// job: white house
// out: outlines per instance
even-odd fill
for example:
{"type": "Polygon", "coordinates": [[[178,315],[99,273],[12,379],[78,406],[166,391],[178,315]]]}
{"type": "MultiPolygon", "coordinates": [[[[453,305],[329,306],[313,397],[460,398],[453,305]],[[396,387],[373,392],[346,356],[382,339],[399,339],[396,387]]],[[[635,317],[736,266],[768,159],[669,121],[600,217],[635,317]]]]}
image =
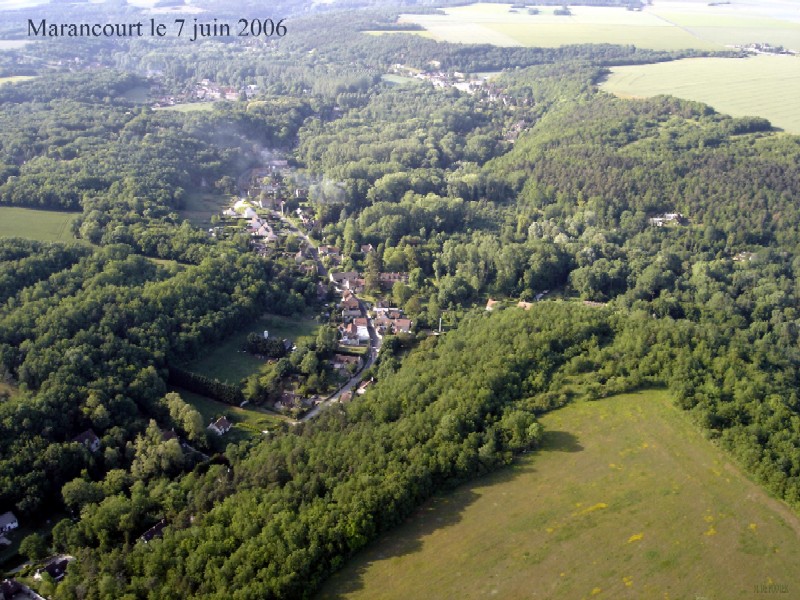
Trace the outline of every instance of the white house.
{"type": "Polygon", "coordinates": [[[0,533],[7,532],[18,528],[19,524],[17,518],[13,513],[9,511],[0,515],[0,533]]]}
{"type": "Polygon", "coordinates": [[[228,432],[232,428],[233,424],[223,416],[215,421],[210,424],[207,429],[208,429],[218,435],[221,436],[228,432]]]}

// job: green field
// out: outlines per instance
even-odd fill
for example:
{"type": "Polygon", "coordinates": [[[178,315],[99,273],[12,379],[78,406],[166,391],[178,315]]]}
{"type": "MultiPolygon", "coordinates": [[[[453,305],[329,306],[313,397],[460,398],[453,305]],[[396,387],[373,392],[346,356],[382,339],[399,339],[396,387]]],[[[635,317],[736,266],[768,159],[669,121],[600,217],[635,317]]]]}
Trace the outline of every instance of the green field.
{"type": "Polygon", "coordinates": [[[322,589],[321,598],[505,598],[612,598],[725,600],[752,597],[757,585],[787,586],[789,598],[800,594],[800,519],[784,504],[773,499],[748,479],[675,408],[664,391],[651,391],[574,404],[541,418],[547,432],[542,450],[522,457],[512,466],[432,500],[404,525],[362,551],[322,589]]]}
{"type": "Polygon", "coordinates": [[[385,82],[394,85],[406,85],[414,83],[420,80],[414,78],[393,74],[385,74],[380,78],[385,82]]]}
{"type": "Polygon", "coordinates": [[[745,6],[719,5],[710,7],[707,2],[696,3],[661,0],[641,11],[630,11],[620,7],[570,6],[571,16],[553,15],[554,6],[538,7],[540,14],[530,16],[525,9],[512,9],[510,4],[493,4],[481,3],[444,9],[445,15],[403,15],[401,22],[414,23],[424,26],[426,35],[438,40],[460,43],[488,43],[503,46],[530,46],[553,47],[570,44],[595,43],[633,44],[639,47],[663,50],[688,48],[707,49],[721,49],[727,45],[765,42],[800,50],[800,23],[779,18],[787,11],[779,6],[751,3],[745,6]]]}
{"type": "Polygon", "coordinates": [[[207,102],[196,102],[173,105],[175,106],[158,107],[153,110],[175,111],[182,112],[208,111],[213,109],[214,102],[212,100],[207,102]]]}
{"type": "Polygon", "coordinates": [[[11,76],[7,77],[0,77],[0,85],[7,83],[15,83],[30,80],[35,78],[35,76],[11,76]]]}
{"type": "Polygon", "coordinates": [[[38,210],[14,207],[0,207],[0,237],[8,237],[12,236],[44,241],[73,241],[70,225],[81,214],[76,212],[65,212],[38,210]]]}
{"type": "Polygon", "coordinates": [[[235,425],[226,435],[220,438],[210,435],[211,440],[219,439],[221,442],[220,446],[263,435],[263,431],[271,431],[287,420],[276,414],[271,414],[254,409],[234,407],[180,388],[171,388],[171,391],[179,393],[183,400],[195,407],[200,413],[207,424],[223,415],[235,425]]]}
{"type": "Polygon", "coordinates": [[[186,205],[184,209],[178,212],[182,219],[189,220],[192,225],[197,227],[206,228],[210,225],[210,217],[216,214],[218,215],[231,204],[229,197],[222,194],[198,192],[192,192],[187,195],[186,205]]]}
{"type": "Polygon", "coordinates": [[[269,331],[271,337],[285,338],[295,341],[300,337],[315,335],[320,324],[310,319],[285,317],[274,315],[268,315],[254,321],[244,329],[211,348],[200,358],[188,364],[185,368],[191,371],[235,385],[242,379],[256,372],[264,365],[264,361],[242,350],[245,346],[247,335],[251,333],[261,333],[265,330],[269,331]]]}
{"type": "Polygon", "coordinates": [[[737,116],[759,116],[769,119],[774,126],[793,133],[800,133],[800,104],[796,101],[800,94],[800,57],[760,55],[744,59],[701,58],[638,66],[613,67],[611,76],[601,85],[603,89],[623,97],[646,97],[662,94],[668,94],[709,104],[719,112],[737,116]]]}

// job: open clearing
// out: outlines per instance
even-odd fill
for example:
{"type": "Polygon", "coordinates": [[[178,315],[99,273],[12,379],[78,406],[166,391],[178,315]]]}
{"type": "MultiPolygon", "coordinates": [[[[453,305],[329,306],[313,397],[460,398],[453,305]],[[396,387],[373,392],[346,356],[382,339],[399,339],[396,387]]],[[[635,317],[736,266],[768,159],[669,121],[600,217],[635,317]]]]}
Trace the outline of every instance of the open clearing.
{"type": "Polygon", "coordinates": [[[219,449],[230,443],[235,443],[247,438],[258,437],[262,436],[265,430],[271,431],[287,420],[280,416],[271,414],[254,409],[236,407],[222,403],[204,396],[190,392],[181,388],[170,388],[170,391],[176,391],[188,403],[198,410],[207,424],[223,415],[235,425],[227,434],[219,438],[213,435],[208,436],[213,445],[215,440],[219,440],[220,444],[214,444],[219,449]]]}
{"type": "Polygon", "coordinates": [[[179,104],[163,107],[157,107],[153,110],[185,112],[206,111],[213,109],[214,101],[209,101],[207,102],[198,102],[179,104]]]}
{"type": "Polygon", "coordinates": [[[223,194],[199,192],[192,192],[187,195],[185,208],[179,211],[180,217],[189,221],[193,226],[205,228],[209,226],[211,217],[216,214],[218,215],[231,204],[230,198],[223,194]]]}
{"type": "Polygon", "coordinates": [[[7,77],[0,77],[0,85],[7,83],[16,83],[24,81],[31,80],[37,78],[34,76],[9,76],[7,77]]]}
{"type": "Polygon", "coordinates": [[[262,334],[266,329],[272,337],[285,338],[295,341],[300,337],[315,335],[320,324],[311,319],[286,317],[274,315],[267,315],[259,319],[253,321],[244,329],[208,350],[205,355],[185,366],[188,370],[235,385],[242,379],[256,372],[264,365],[264,361],[242,350],[245,346],[247,335],[251,333],[262,334]]]}
{"type": "Polygon", "coordinates": [[[60,241],[64,242],[73,241],[70,224],[81,215],[77,212],[66,212],[39,210],[15,207],[0,207],[0,237],[21,237],[29,239],[44,241],[60,241]]]}
{"type": "Polygon", "coordinates": [[[600,87],[622,97],[648,97],[660,94],[669,94],[682,98],[707,103],[719,112],[737,116],[759,116],[769,119],[773,125],[792,133],[800,133],[800,104],[796,101],[800,94],[800,57],[759,55],[744,59],[700,58],[647,65],[615,67],[611,69],[612,73],[600,87]]]}
{"type": "Polygon", "coordinates": [[[403,526],[381,538],[357,556],[322,589],[321,598],[651,598],[724,600],[752,596],[759,585],[775,585],[787,590],[786,598],[800,593],[800,521],[795,513],[750,481],[674,407],[665,391],[649,391],[618,396],[593,403],[576,403],[541,418],[547,432],[543,450],[518,459],[514,465],[430,501],[403,526]]]}
{"type": "Polygon", "coordinates": [[[663,50],[690,48],[705,49],[722,49],[727,45],[763,42],[800,50],[800,25],[797,21],[796,9],[783,7],[779,2],[720,4],[712,7],[707,3],[662,0],[640,11],[630,11],[620,7],[570,6],[571,16],[561,16],[552,14],[558,7],[540,6],[536,15],[529,15],[526,9],[513,9],[511,4],[491,4],[481,3],[444,9],[445,15],[403,15],[402,22],[420,24],[433,39],[461,43],[486,43],[504,46],[530,46],[553,47],[570,44],[591,43],[633,44],[639,47],[663,50]]]}

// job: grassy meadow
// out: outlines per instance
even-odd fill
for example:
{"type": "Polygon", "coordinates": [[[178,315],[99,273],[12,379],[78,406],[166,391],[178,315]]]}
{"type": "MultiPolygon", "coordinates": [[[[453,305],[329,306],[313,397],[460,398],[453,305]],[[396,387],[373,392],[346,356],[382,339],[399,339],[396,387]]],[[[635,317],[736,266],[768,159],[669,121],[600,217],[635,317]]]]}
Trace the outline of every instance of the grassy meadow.
{"type": "Polygon", "coordinates": [[[70,230],[71,223],[81,214],[76,212],[68,212],[37,210],[14,207],[0,207],[0,237],[21,237],[29,239],[44,241],[57,241],[68,242],[74,239],[70,230]]]}
{"type": "Polygon", "coordinates": [[[35,78],[35,76],[10,76],[6,77],[0,77],[0,85],[7,83],[15,83],[30,80],[35,78]]]}
{"type": "Polygon", "coordinates": [[[208,111],[213,109],[214,101],[208,101],[206,102],[197,102],[178,104],[172,106],[158,107],[153,110],[156,110],[184,112],[208,111]]]}
{"type": "Polygon", "coordinates": [[[660,94],[668,94],[709,104],[719,112],[737,116],[759,116],[769,119],[773,125],[792,133],[800,133],[800,106],[796,100],[800,95],[800,57],[759,55],[743,59],[709,58],[699,58],[647,65],[615,67],[611,69],[611,74],[601,87],[607,91],[623,97],[648,97],[660,94]]]}
{"type": "Polygon", "coordinates": [[[187,195],[186,205],[179,213],[180,217],[189,221],[194,226],[203,228],[207,228],[210,224],[211,215],[220,214],[224,209],[229,207],[231,203],[229,197],[223,194],[202,192],[192,192],[187,195]]]}
{"type": "Polygon", "coordinates": [[[320,324],[311,319],[286,317],[274,315],[265,315],[222,342],[209,349],[207,353],[185,366],[188,370],[235,385],[242,379],[256,372],[264,365],[264,361],[242,350],[245,346],[247,335],[251,333],[261,333],[265,330],[269,331],[271,337],[285,338],[295,341],[300,337],[315,335],[320,324]]]}
{"type": "Polygon", "coordinates": [[[769,497],[761,488],[749,480],[674,407],[665,391],[650,391],[618,396],[593,403],[575,403],[542,418],[546,433],[542,450],[521,457],[510,467],[431,500],[405,524],[362,551],[325,585],[318,598],[404,599],[409,598],[627,598],[728,600],[753,596],[756,586],[776,585],[789,590],[785,597],[800,593],[800,519],[786,505],[769,497]]]}

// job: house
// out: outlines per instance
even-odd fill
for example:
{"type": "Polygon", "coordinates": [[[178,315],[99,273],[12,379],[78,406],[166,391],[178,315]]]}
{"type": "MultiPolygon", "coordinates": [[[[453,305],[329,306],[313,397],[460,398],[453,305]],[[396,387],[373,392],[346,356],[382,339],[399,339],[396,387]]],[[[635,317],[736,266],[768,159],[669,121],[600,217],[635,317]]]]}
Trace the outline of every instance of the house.
{"type": "Polygon", "coordinates": [[[339,272],[335,273],[331,272],[329,275],[330,280],[337,286],[345,288],[350,289],[346,284],[346,282],[355,281],[359,278],[359,274],[353,270],[348,272],[339,272]]]}
{"type": "Polygon", "coordinates": [[[355,294],[363,293],[365,286],[365,280],[362,278],[357,278],[352,280],[347,280],[345,283],[346,288],[355,294]]]}
{"type": "Polygon", "coordinates": [[[341,342],[343,345],[350,346],[358,345],[360,341],[358,335],[358,329],[355,323],[351,323],[345,327],[341,327],[340,330],[342,334],[341,342]]]}
{"type": "Polygon", "coordinates": [[[67,558],[61,558],[57,557],[49,562],[49,563],[42,568],[38,569],[34,575],[34,579],[41,580],[43,573],[47,573],[54,581],[59,582],[65,577],[69,561],[67,558]]]}
{"type": "Polygon", "coordinates": [[[165,519],[163,519],[151,527],[142,534],[139,539],[146,543],[147,543],[154,539],[163,537],[163,530],[166,528],[167,524],[165,519]]]}
{"type": "Polygon", "coordinates": [[[4,579],[0,585],[0,600],[12,600],[17,594],[21,594],[23,592],[23,588],[15,579],[4,579]]]}
{"type": "Polygon", "coordinates": [[[489,298],[487,301],[485,309],[487,311],[493,311],[495,306],[499,303],[499,301],[489,298]]]}
{"type": "Polygon", "coordinates": [[[326,245],[323,245],[318,247],[318,253],[320,257],[327,257],[340,258],[340,250],[338,247],[326,245]]]}
{"type": "Polygon", "coordinates": [[[390,288],[397,282],[408,283],[408,273],[387,272],[385,273],[380,273],[379,277],[381,286],[390,288]]]}
{"type": "Polygon", "coordinates": [[[98,451],[101,446],[101,441],[92,429],[88,429],[72,439],[72,441],[83,445],[89,449],[93,453],[98,451]]]}
{"type": "Polygon", "coordinates": [[[214,421],[210,424],[207,429],[219,436],[221,436],[228,432],[232,427],[232,423],[224,417],[222,417],[214,421]]]}
{"type": "Polygon", "coordinates": [[[368,320],[365,318],[356,318],[353,322],[357,329],[357,336],[359,341],[368,341],[370,338],[368,327],[368,320]]]}
{"type": "Polygon", "coordinates": [[[534,305],[531,303],[523,301],[519,301],[517,305],[517,307],[521,308],[525,310],[528,310],[534,305]]]}
{"type": "Polygon", "coordinates": [[[372,244],[368,244],[364,245],[360,245],[360,251],[365,254],[371,253],[375,250],[372,244]]]}
{"type": "Polygon", "coordinates": [[[331,362],[333,368],[339,370],[346,369],[350,365],[355,365],[357,368],[361,366],[361,358],[357,356],[344,355],[340,354],[335,354],[331,362]]]}
{"type": "Polygon", "coordinates": [[[356,392],[358,395],[362,395],[366,393],[367,388],[374,382],[371,378],[370,380],[366,381],[362,381],[359,385],[356,392]]]}
{"type": "Polygon", "coordinates": [[[7,532],[18,528],[19,524],[17,518],[13,513],[9,511],[0,515],[0,533],[7,532]]]}
{"type": "Polygon", "coordinates": [[[281,393],[281,397],[274,405],[275,409],[280,410],[287,410],[301,407],[301,402],[297,395],[290,391],[285,391],[281,393]]]}
{"type": "Polygon", "coordinates": [[[397,319],[393,319],[392,322],[393,328],[395,333],[410,333],[412,322],[411,320],[404,318],[399,318],[397,319]]]}
{"type": "Polygon", "coordinates": [[[654,226],[658,227],[662,227],[668,224],[683,224],[685,220],[684,216],[680,213],[664,213],[666,214],[656,216],[649,219],[649,223],[654,226]]]}
{"type": "Polygon", "coordinates": [[[174,429],[168,430],[161,430],[162,441],[165,442],[175,439],[178,439],[178,436],[174,429]]]}
{"type": "Polygon", "coordinates": [[[353,396],[353,392],[351,391],[345,391],[347,392],[342,392],[340,396],[339,397],[339,402],[344,403],[351,401],[353,396]]]}

